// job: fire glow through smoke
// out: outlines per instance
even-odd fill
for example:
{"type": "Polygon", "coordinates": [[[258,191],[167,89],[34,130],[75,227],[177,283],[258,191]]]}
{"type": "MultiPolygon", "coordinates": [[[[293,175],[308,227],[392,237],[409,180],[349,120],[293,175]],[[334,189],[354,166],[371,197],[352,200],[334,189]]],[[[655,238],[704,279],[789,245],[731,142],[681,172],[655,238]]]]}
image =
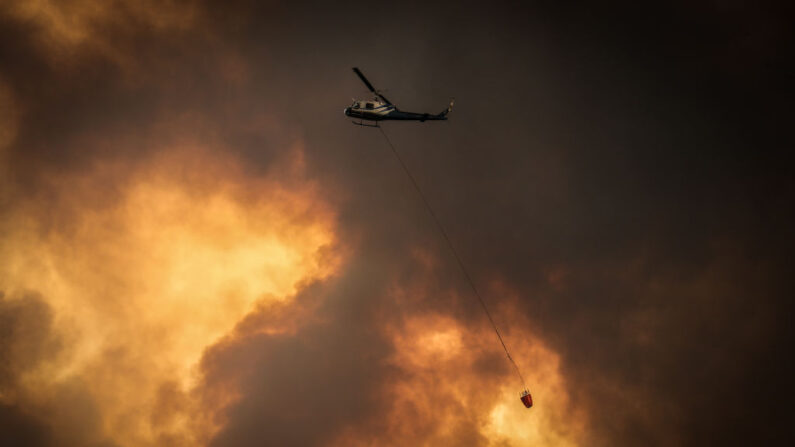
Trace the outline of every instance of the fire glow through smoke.
{"type": "Polygon", "coordinates": [[[194,148],[171,150],[126,173],[124,164],[96,165],[88,172],[53,177],[51,190],[57,196],[45,202],[32,201],[18,208],[3,239],[1,281],[9,298],[35,290],[54,312],[55,331],[64,344],[58,355],[22,376],[21,396],[4,396],[48,406],[59,387],[76,380],[86,383],[104,423],[101,431],[122,445],[153,445],[167,436],[198,442],[212,434],[213,427],[187,427],[196,409],[186,405],[164,420],[156,417],[159,395],[167,390],[180,394],[187,393],[198,381],[196,366],[204,350],[232,329],[258,303],[288,301],[302,282],[323,278],[334,271],[336,264],[328,249],[333,243],[332,215],[315,198],[311,186],[289,191],[275,182],[252,179],[232,160],[194,148]]]}
{"type": "MultiPolygon", "coordinates": [[[[51,176],[48,202],[33,199],[17,207],[6,223],[0,278],[10,299],[33,291],[52,308],[55,332],[60,346],[55,355],[20,374],[20,385],[2,400],[44,411],[59,441],[83,444],[109,439],[122,446],[159,445],[206,445],[225,424],[219,413],[240,398],[238,389],[210,390],[212,399],[196,394],[202,379],[198,364],[205,350],[219,341],[258,306],[287,305],[304,283],[325,278],[341,269],[342,260],[336,247],[333,212],[319,200],[313,183],[304,179],[290,189],[275,181],[248,176],[234,159],[194,147],[167,150],[137,165],[99,163],[82,172],[51,176]],[[91,396],[85,410],[99,414],[100,427],[75,426],[71,410],[60,404],[59,396],[79,389],[91,396]]],[[[370,433],[372,421],[344,428],[330,445],[430,445],[475,442],[486,445],[576,445],[583,424],[573,417],[556,355],[542,344],[513,313],[503,308],[497,318],[511,323],[516,357],[533,366],[531,387],[540,406],[526,411],[519,401],[515,378],[509,369],[495,371],[492,365],[504,363],[490,328],[484,325],[471,327],[447,314],[412,314],[383,323],[383,330],[395,353],[383,360],[399,372],[397,379],[384,381],[380,392],[388,399],[387,414],[379,416],[380,435],[370,433]]],[[[300,150],[295,149],[285,171],[301,175],[300,150]]],[[[283,326],[258,330],[286,332],[296,329],[283,326]]],[[[410,293],[422,296],[421,288],[410,293]]]]}
{"type": "Polygon", "coordinates": [[[387,329],[395,349],[394,355],[386,360],[397,372],[395,380],[385,386],[384,397],[391,402],[381,430],[377,435],[368,437],[354,430],[337,440],[336,445],[504,445],[508,446],[539,445],[566,447],[580,445],[587,419],[570,398],[559,365],[559,356],[527,329],[528,321],[516,315],[515,308],[505,302],[495,315],[499,321],[510,321],[512,330],[507,334],[512,343],[512,354],[531,371],[530,383],[537,405],[528,411],[520,402],[518,380],[503,355],[493,331],[485,320],[476,325],[467,324],[446,314],[412,315],[400,322],[393,322],[387,329]]]}

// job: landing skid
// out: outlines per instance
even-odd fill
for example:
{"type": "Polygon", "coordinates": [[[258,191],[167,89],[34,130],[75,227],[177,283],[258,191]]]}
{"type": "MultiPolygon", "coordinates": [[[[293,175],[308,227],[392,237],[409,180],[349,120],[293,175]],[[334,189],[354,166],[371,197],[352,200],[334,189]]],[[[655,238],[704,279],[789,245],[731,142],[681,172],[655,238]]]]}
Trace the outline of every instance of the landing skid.
{"type": "Polygon", "coordinates": [[[379,123],[376,121],[372,122],[375,124],[367,124],[363,123],[363,120],[358,121],[360,122],[352,121],[353,124],[358,125],[365,127],[381,127],[377,124],[379,123]]]}

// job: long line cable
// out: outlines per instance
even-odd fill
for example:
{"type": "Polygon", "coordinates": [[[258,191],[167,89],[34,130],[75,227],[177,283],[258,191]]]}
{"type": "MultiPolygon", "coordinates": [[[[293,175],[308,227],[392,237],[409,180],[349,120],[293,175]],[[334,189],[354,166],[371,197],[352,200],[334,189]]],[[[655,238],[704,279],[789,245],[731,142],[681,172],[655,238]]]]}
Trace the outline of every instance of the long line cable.
{"type": "Polygon", "coordinates": [[[392,151],[398,161],[417,192],[446,242],[466,280],[483,309],[501,344],[505,352],[507,357],[513,366],[524,388],[528,389],[518,366],[512,357],[495,322],[475,284],[467,270],[464,264],[447,233],[416,180],[381,126],[378,127],[392,151]]]}

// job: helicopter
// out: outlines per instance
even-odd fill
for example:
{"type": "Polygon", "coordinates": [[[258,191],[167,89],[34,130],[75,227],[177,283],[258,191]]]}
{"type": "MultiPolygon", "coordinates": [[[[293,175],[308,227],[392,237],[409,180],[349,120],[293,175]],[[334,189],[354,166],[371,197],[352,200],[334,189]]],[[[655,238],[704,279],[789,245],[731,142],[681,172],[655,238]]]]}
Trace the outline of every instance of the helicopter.
{"type": "Polygon", "coordinates": [[[348,107],[344,108],[344,114],[349,117],[358,118],[360,122],[352,121],[354,124],[367,127],[379,127],[378,122],[384,120],[406,120],[423,122],[429,120],[447,120],[447,114],[451,112],[454,102],[452,98],[448,108],[437,114],[406,112],[400,110],[377,90],[372,85],[358,68],[354,67],[353,70],[367,87],[374,95],[373,100],[356,100],[348,107]],[[375,124],[365,124],[363,120],[372,121],[375,124]]]}

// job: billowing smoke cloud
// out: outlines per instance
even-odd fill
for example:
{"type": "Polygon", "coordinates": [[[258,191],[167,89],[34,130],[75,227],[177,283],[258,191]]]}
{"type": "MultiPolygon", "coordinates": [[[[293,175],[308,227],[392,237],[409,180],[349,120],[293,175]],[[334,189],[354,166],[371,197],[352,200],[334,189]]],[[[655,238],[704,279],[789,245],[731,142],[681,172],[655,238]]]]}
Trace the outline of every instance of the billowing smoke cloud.
{"type": "Polygon", "coordinates": [[[619,15],[599,10],[465,5],[380,7],[187,2],[72,2],[5,2],[0,8],[0,85],[0,435],[4,445],[146,446],[351,445],[680,445],[787,442],[790,410],[776,402],[793,370],[788,359],[792,289],[785,262],[792,250],[792,171],[781,159],[788,113],[770,102],[785,79],[788,23],[777,8],[670,6],[649,12],[627,4],[619,15]],[[522,387],[425,210],[377,132],[348,125],[340,112],[351,97],[367,94],[349,69],[356,64],[403,109],[437,111],[455,94],[458,106],[447,123],[386,124],[385,129],[410,166],[479,286],[533,392],[537,406],[527,411],[517,399],[522,387]]]}

